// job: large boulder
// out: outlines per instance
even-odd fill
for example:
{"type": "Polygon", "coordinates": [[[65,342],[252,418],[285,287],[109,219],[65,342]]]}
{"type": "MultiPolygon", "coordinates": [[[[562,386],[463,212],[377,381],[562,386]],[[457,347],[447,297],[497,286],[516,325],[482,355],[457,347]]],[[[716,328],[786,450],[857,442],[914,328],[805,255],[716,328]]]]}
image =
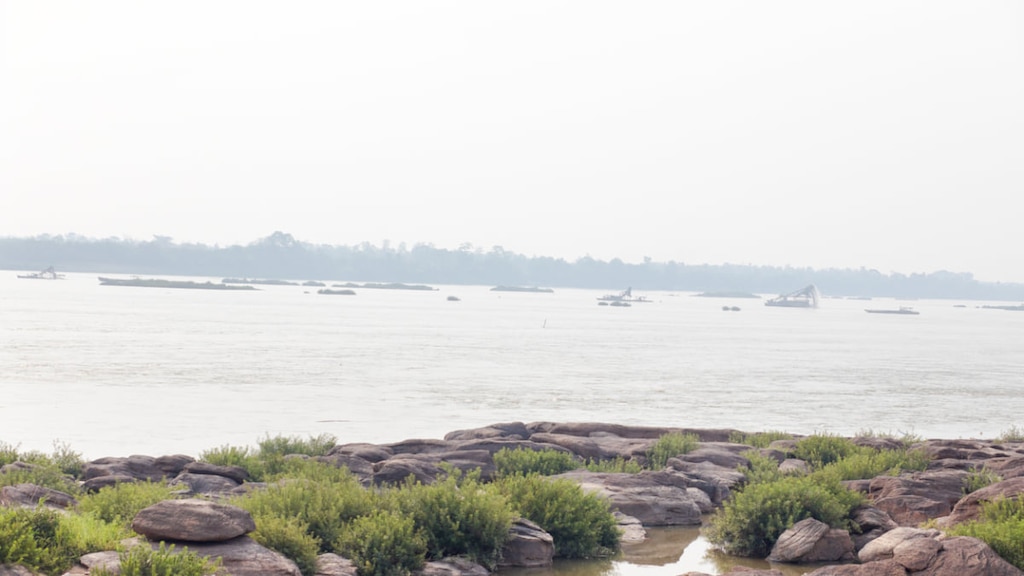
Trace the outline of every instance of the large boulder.
{"type": "Polygon", "coordinates": [[[874,506],[888,513],[893,520],[902,526],[915,526],[931,519],[948,515],[963,495],[963,489],[968,474],[965,470],[945,469],[909,473],[905,473],[895,477],[889,476],[878,476],[869,483],[868,495],[874,506]]]}
{"type": "Polygon", "coordinates": [[[335,452],[322,456],[316,457],[315,460],[338,468],[345,468],[355,476],[364,486],[368,486],[372,483],[374,472],[374,462],[354,454],[347,454],[340,452],[335,452]]]}
{"type": "Polygon", "coordinates": [[[233,576],[302,576],[298,566],[292,561],[279,553],[262,546],[247,536],[240,536],[232,539],[218,542],[188,543],[187,549],[207,558],[220,560],[223,573],[233,576]]]}
{"type": "Polygon", "coordinates": [[[69,494],[48,488],[29,483],[22,483],[0,488],[0,505],[11,507],[35,507],[41,504],[46,508],[63,509],[74,508],[77,504],[77,500],[69,494]]]}
{"type": "Polygon", "coordinates": [[[941,527],[947,527],[977,519],[980,515],[983,503],[1000,499],[1013,500],[1020,499],[1024,493],[1024,477],[1017,477],[997,482],[966,495],[957,502],[949,516],[940,520],[941,527]]]}
{"type": "Polygon", "coordinates": [[[846,530],[832,529],[828,525],[813,518],[807,518],[795,524],[780,535],[767,560],[774,562],[797,563],[839,562],[853,560],[854,543],[846,530]]]}
{"type": "Polygon", "coordinates": [[[521,422],[512,422],[510,423],[499,423],[480,428],[464,430],[459,430],[450,432],[444,436],[444,440],[455,441],[460,441],[480,439],[505,438],[523,440],[528,439],[531,433],[527,428],[525,424],[521,422]]]}
{"type": "Polygon", "coordinates": [[[443,472],[442,463],[464,472],[468,472],[479,469],[483,480],[488,480],[494,477],[495,468],[491,454],[485,450],[455,450],[444,452],[434,452],[422,454],[406,454],[398,455],[374,465],[373,484],[398,484],[411,475],[419,482],[427,484],[432,483],[443,472]]]}
{"type": "Polygon", "coordinates": [[[177,472],[169,475],[168,468],[173,468],[168,461],[162,460],[158,463],[156,458],[142,455],[133,455],[128,457],[106,457],[88,462],[83,466],[82,479],[86,480],[113,475],[122,475],[144,481],[158,481],[168,477],[176,476],[177,472]]]}
{"type": "Polygon", "coordinates": [[[235,489],[240,486],[239,482],[223,476],[206,474],[195,474],[187,472],[183,472],[176,477],[169,484],[170,486],[184,489],[186,494],[191,495],[219,495],[231,493],[235,489]]]}
{"type": "Polygon", "coordinates": [[[576,470],[553,476],[550,478],[564,478],[579,483],[584,490],[605,497],[613,510],[639,519],[644,526],[699,525],[701,521],[701,509],[682,477],[668,472],[642,472],[637,474],[619,473],[597,473],[584,470],[576,470]]]}
{"type": "Polygon", "coordinates": [[[174,540],[188,542],[219,542],[233,539],[255,530],[255,524],[249,512],[237,507],[205,500],[188,499],[184,500],[164,500],[142,510],[134,518],[131,526],[133,530],[152,540],[174,540]]]}
{"type": "Polygon", "coordinates": [[[861,562],[865,563],[893,558],[895,548],[902,543],[910,540],[922,538],[934,539],[941,534],[938,530],[909,527],[897,527],[870,542],[859,551],[858,557],[861,562]]]}
{"type": "Polygon", "coordinates": [[[956,576],[973,575],[996,576],[1024,576],[1024,572],[1009,563],[994,552],[987,544],[975,538],[967,537],[953,537],[941,541],[941,549],[924,569],[913,572],[913,576],[956,576]]]}
{"type": "Polygon", "coordinates": [[[907,576],[907,570],[894,560],[889,559],[862,564],[849,564],[825,566],[814,570],[803,576],[907,576]]]}
{"type": "Polygon", "coordinates": [[[237,484],[241,484],[250,478],[247,470],[239,466],[231,466],[217,465],[205,462],[189,462],[182,467],[178,474],[183,472],[193,474],[209,475],[225,477],[233,481],[237,484]]]}
{"type": "Polygon", "coordinates": [[[512,567],[531,568],[548,566],[552,565],[554,554],[554,545],[552,536],[535,523],[522,518],[514,521],[509,531],[509,537],[502,550],[499,566],[504,567],[512,567]]]}
{"type": "Polygon", "coordinates": [[[673,471],[685,479],[687,485],[697,488],[705,492],[715,506],[719,506],[730,497],[734,488],[746,480],[746,475],[734,468],[723,467],[707,461],[699,462],[691,462],[682,460],[678,458],[670,458],[667,463],[668,470],[673,471]]]}
{"type": "Polygon", "coordinates": [[[644,457],[655,440],[645,439],[633,439],[610,435],[579,436],[567,434],[536,433],[529,437],[531,441],[548,445],[559,446],[586,460],[613,460],[617,458],[632,459],[644,457]]]}

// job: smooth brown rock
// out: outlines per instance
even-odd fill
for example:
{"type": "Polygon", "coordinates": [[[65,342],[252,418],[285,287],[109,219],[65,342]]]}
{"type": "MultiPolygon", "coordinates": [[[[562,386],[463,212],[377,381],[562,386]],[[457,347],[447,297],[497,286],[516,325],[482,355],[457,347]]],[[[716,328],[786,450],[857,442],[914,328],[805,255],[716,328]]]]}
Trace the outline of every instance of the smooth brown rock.
{"type": "Polygon", "coordinates": [[[34,507],[40,504],[48,508],[63,509],[71,508],[77,505],[77,500],[69,494],[48,488],[29,483],[23,483],[0,488],[0,506],[11,506],[34,507]]]}
{"type": "Polygon", "coordinates": [[[957,537],[942,540],[942,549],[935,557],[931,564],[921,571],[913,572],[914,576],[966,576],[970,575],[987,576],[1023,576],[1023,572],[1000,557],[988,546],[980,540],[968,537],[957,537]]]}
{"type": "Polygon", "coordinates": [[[841,562],[853,559],[854,544],[848,532],[844,530],[832,529],[826,524],[812,518],[808,518],[795,524],[780,535],[768,558],[769,561],[795,563],[841,562]]]}
{"type": "Polygon", "coordinates": [[[185,500],[165,500],[145,508],[136,515],[131,526],[133,530],[152,540],[173,540],[189,542],[218,542],[233,539],[255,530],[255,524],[249,512],[237,507],[205,500],[189,499],[185,500]]]}
{"type": "Polygon", "coordinates": [[[514,521],[509,531],[509,537],[502,549],[499,567],[511,567],[532,568],[548,566],[552,565],[554,554],[554,543],[551,535],[529,520],[519,518],[514,521]]]}

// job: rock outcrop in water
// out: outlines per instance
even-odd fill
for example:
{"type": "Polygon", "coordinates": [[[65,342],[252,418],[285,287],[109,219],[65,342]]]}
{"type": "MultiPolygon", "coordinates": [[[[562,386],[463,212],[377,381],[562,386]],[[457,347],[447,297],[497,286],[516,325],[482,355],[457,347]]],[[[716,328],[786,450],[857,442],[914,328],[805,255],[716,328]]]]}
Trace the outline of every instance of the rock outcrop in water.
{"type": "MultiPolygon", "coordinates": [[[[480,469],[483,480],[495,476],[494,454],[503,449],[555,450],[573,454],[583,460],[630,460],[645,464],[648,452],[662,435],[672,432],[695,434],[700,440],[698,449],[670,459],[664,469],[631,473],[601,473],[578,470],[559,475],[607,498],[633,541],[643,538],[643,527],[701,524],[701,517],[722,505],[743,482],[750,463],[744,454],[751,447],[729,441],[735,430],[629,426],[594,423],[513,422],[451,432],[442,439],[414,439],[389,444],[341,443],[316,460],[348,469],[367,487],[400,481],[411,475],[425,483],[433,482],[447,465],[466,471],[480,469]]],[[[1024,494],[1024,444],[974,440],[925,440],[916,445],[932,458],[927,470],[846,482],[848,487],[864,494],[870,503],[854,512],[862,533],[853,535],[813,520],[799,522],[781,536],[772,552],[772,560],[797,563],[833,563],[808,573],[814,576],[832,576],[980,574],[1000,576],[1024,576],[978,539],[946,536],[941,530],[977,517],[981,503],[1001,498],[1018,499],[1024,494]],[[984,469],[998,473],[1002,480],[965,496],[964,484],[972,471],[984,469]],[[925,521],[938,528],[921,529],[925,521]]],[[[163,502],[141,512],[132,523],[141,544],[153,546],[161,539],[187,543],[190,550],[220,560],[231,575],[298,575],[298,569],[290,560],[261,546],[246,535],[255,528],[247,512],[215,501],[257,487],[240,467],[212,465],[184,455],[138,456],[99,458],[84,465],[80,481],[89,492],[117,483],[167,479],[180,488],[181,499],[163,502]]],[[[550,536],[534,524],[522,520],[514,525],[502,566],[534,566],[550,564],[553,552],[550,536]]],[[[72,496],[29,484],[0,488],[0,505],[70,508],[77,504],[72,496]]],[[[453,560],[447,564],[429,563],[424,574],[468,575],[487,573],[481,566],[453,560]]],[[[319,576],[355,575],[353,563],[329,553],[320,557],[319,576]]],[[[70,574],[86,574],[89,567],[117,565],[116,552],[88,554],[70,574]]],[[[796,471],[807,465],[788,457],[786,441],[759,452],[796,471]]],[[[865,437],[854,442],[884,448],[889,440],[865,437]]],[[[771,570],[742,570],[743,576],[779,574],[771,570]]],[[[0,469],[0,473],[31,466],[15,462],[0,469]]],[[[0,574],[13,573],[14,568],[0,567],[0,574]]]]}

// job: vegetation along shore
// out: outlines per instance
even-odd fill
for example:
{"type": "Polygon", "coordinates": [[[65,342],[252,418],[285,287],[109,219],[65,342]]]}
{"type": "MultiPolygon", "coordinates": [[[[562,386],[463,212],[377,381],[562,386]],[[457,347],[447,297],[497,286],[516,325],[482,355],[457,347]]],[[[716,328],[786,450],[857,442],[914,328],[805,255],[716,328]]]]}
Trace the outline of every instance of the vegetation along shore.
{"type": "MultiPolygon", "coordinates": [[[[610,557],[645,538],[646,528],[698,524],[711,542],[727,554],[814,566],[813,576],[978,574],[1024,576],[1024,431],[1012,429],[990,440],[933,440],[868,432],[852,437],[619,425],[594,423],[514,422],[451,432],[442,439],[413,439],[390,444],[338,443],[335,437],[265,437],[252,447],[224,446],[193,455],[107,457],[87,462],[65,444],[48,453],[19,451],[18,446],[0,442],[0,575],[191,575],[388,576],[411,574],[482,576],[505,568],[549,566],[556,558],[610,557]]],[[[735,574],[771,576],[779,571],[735,568],[735,574]]]]}

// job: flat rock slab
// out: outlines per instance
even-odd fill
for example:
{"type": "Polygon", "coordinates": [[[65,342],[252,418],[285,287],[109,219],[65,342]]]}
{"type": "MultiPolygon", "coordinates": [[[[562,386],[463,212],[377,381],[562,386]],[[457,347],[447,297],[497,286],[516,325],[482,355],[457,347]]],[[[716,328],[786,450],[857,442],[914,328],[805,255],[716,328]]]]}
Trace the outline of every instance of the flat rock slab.
{"type": "Polygon", "coordinates": [[[165,500],[144,509],[137,514],[132,523],[132,529],[152,540],[175,540],[187,542],[219,542],[233,539],[255,530],[255,523],[249,512],[237,507],[205,500],[188,499],[184,500],[165,500]]]}

